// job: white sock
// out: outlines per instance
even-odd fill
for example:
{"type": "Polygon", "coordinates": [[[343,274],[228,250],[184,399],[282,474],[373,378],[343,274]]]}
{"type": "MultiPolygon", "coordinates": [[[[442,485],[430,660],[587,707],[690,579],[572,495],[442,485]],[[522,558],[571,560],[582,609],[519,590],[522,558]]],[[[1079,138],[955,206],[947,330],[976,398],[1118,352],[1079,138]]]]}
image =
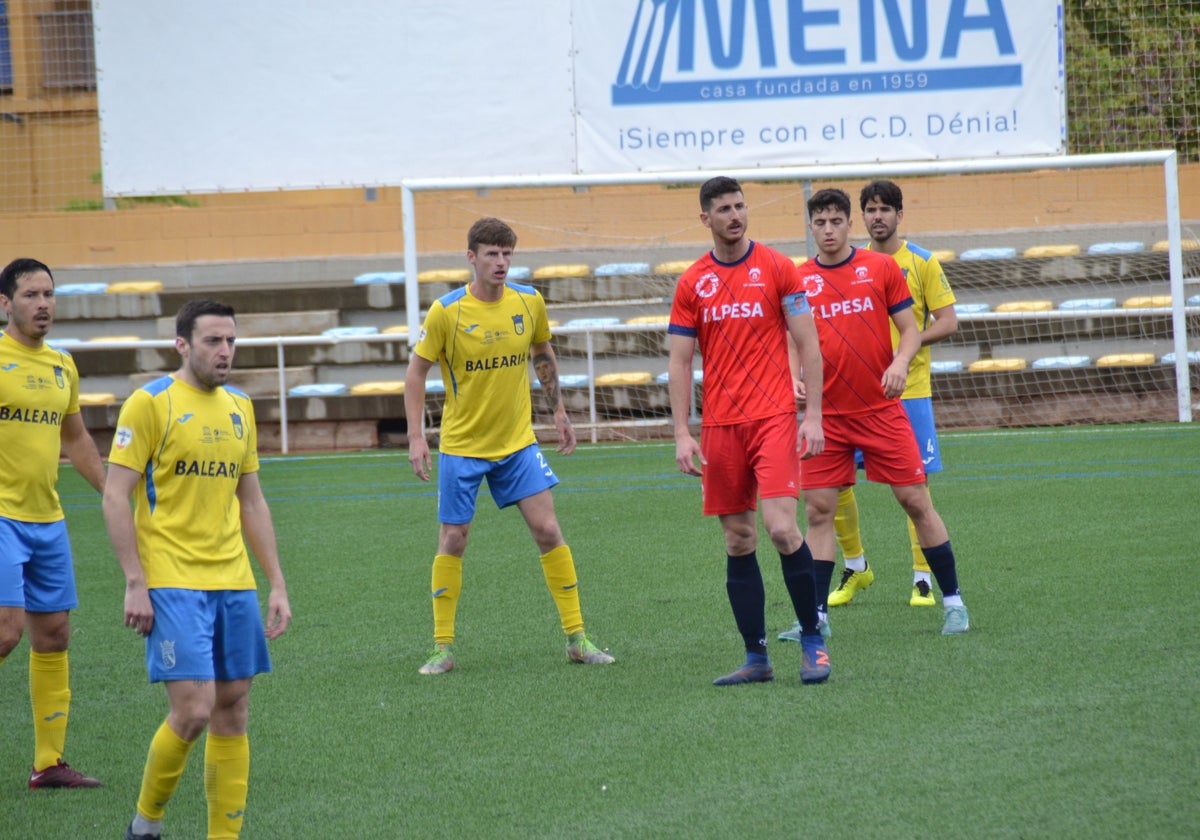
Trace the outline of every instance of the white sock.
{"type": "Polygon", "coordinates": [[[136,835],[149,835],[157,837],[161,834],[162,825],[162,821],[152,821],[145,818],[137,812],[132,822],[132,833],[136,835]]]}
{"type": "Polygon", "coordinates": [[[865,559],[865,555],[860,555],[856,557],[845,557],[845,567],[856,572],[861,572],[865,571],[867,567],[867,563],[865,559]]]}
{"type": "Polygon", "coordinates": [[[960,607],[964,605],[961,595],[943,595],[943,607],[960,607]]]}

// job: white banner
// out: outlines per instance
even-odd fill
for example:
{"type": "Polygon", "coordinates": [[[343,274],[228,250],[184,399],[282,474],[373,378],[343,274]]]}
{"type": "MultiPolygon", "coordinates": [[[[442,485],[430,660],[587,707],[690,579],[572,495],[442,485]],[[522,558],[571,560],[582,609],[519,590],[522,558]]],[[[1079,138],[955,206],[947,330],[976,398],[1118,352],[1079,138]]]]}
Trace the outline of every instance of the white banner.
{"type": "Polygon", "coordinates": [[[573,0],[579,173],[701,169],[1053,154],[1065,153],[1065,102],[1061,3],[1043,0],[573,0]]]}
{"type": "Polygon", "coordinates": [[[523,0],[366,0],[300,4],[287,0],[207,0],[203,3],[154,0],[93,0],[105,195],[392,185],[407,179],[564,175],[1064,153],[1061,5],[1055,0],[578,0],[535,3],[523,0]]]}

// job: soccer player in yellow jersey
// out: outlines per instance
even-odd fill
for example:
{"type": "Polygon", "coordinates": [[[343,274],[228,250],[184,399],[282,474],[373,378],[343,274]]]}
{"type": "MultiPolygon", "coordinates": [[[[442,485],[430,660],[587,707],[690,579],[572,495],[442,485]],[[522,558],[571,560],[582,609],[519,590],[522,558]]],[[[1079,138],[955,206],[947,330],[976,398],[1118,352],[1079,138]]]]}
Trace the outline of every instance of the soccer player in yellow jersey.
{"type": "Polygon", "coordinates": [[[126,580],[124,624],[146,638],[146,665],[151,682],[164,682],[170,710],[151,741],[134,818],[125,833],[126,840],[151,840],[160,836],[165,807],[176,788],[194,744],[207,726],[204,758],[209,838],[237,838],[246,808],[249,769],[248,710],[252,677],[272,670],[266,640],[279,637],[290,624],[291,612],[270,512],[260,487],[254,411],[248,395],[226,384],[232,367],[236,328],[233,309],[210,300],[185,303],[176,317],[176,348],[182,358],[181,368],[136,390],[121,407],[102,506],[109,535],[126,580]],[[259,609],[247,543],[270,586],[265,629],[259,609]]]}
{"type": "MultiPolygon", "coordinates": [[[[900,237],[898,228],[903,218],[903,196],[900,187],[890,180],[874,180],[861,189],[859,200],[865,226],[871,238],[868,249],[892,255],[903,271],[913,299],[912,309],[921,333],[921,346],[910,364],[906,386],[901,398],[921,451],[928,490],[928,475],[943,470],[934,419],[930,373],[931,345],[957,332],[955,296],[936,257],[929,251],[900,237]]],[[[867,565],[859,528],[859,510],[852,486],[839,490],[835,526],[838,542],[844,556],[845,568],[839,585],[828,597],[828,607],[847,605],[857,593],[874,582],[874,571],[867,565]]],[[[913,565],[913,584],[909,603],[913,606],[936,606],[929,566],[921,549],[913,521],[908,519],[908,528],[913,565]]],[[[796,629],[779,634],[781,639],[795,640],[796,629]]],[[[897,347],[900,335],[892,323],[892,346],[897,347]]],[[[818,592],[829,591],[818,581],[818,592]]]]}
{"type": "Polygon", "coordinates": [[[545,403],[553,412],[559,440],[557,451],[565,456],[575,449],[576,437],[563,404],[546,308],[542,295],[532,287],[506,282],[517,238],[512,229],[499,219],[479,219],[469,230],[467,258],[475,273],[470,283],[441,297],[431,305],[407,369],[404,402],[409,423],[409,462],[422,482],[431,479],[431,456],[422,425],[428,373],[435,363],[440,366],[446,393],[440,432],[438,467],[438,549],[431,568],[435,650],[418,672],[429,675],[446,673],[454,667],[455,616],[463,578],[462,563],[480,484],[486,479],[490,494],[499,508],[517,505],[537,545],[545,580],[556,605],[567,641],[566,654],[570,663],[609,664],[615,659],[585,636],[574,560],[557,520],[551,490],[559,481],[539,448],[533,429],[529,365],[534,364],[545,403]]]}
{"type": "Polygon", "coordinates": [[[69,611],[78,607],[70,543],[56,486],[61,452],[97,491],[103,491],[106,469],[78,410],[79,376],[71,356],[44,344],[55,315],[54,283],[49,267],[35,259],[19,258],[0,271],[0,303],[9,321],[0,336],[0,513],[0,664],[13,651],[27,627],[30,639],[29,678],[35,738],[34,764],[28,784],[31,789],[97,787],[102,783],[71,768],[62,760],[71,698],[68,663],[69,611]]]}

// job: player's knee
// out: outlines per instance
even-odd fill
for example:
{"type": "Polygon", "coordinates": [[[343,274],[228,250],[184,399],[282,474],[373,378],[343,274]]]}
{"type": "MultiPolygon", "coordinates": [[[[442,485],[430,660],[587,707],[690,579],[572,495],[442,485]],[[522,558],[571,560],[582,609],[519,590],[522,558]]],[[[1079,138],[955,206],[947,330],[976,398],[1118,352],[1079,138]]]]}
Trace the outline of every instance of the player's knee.
{"type": "Polygon", "coordinates": [[[0,625],[0,657],[7,657],[16,647],[20,641],[22,634],[22,629],[20,623],[13,626],[6,625],[0,625]]]}

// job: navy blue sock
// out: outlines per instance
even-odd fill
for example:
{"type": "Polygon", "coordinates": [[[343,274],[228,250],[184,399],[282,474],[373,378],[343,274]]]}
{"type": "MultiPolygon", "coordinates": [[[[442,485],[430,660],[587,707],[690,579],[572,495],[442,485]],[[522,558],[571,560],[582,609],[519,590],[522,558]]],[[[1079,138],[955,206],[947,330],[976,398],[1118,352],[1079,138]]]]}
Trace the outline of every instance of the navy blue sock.
{"type": "Polygon", "coordinates": [[[960,594],[957,578],[955,557],[949,539],[943,544],[929,548],[922,547],[922,551],[943,595],[956,595],[960,594]]]}
{"type": "Polygon", "coordinates": [[[808,545],[805,541],[798,550],[786,555],[780,554],[783,577],[790,596],[795,613],[800,622],[802,634],[819,634],[817,612],[816,584],[814,570],[814,562],[808,545]]]}
{"type": "Polygon", "coordinates": [[[766,654],[765,597],[763,581],[755,552],[746,555],[738,556],[727,555],[727,575],[726,588],[738,630],[742,636],[748,653],[766,654]]]}
{"type": "Polygon", "coordinates": [[[827,603],[832,580],[836,567],[835,560],[821,560],[813,558],[817,609],[825,612],[829,611],[827,603]]]}

